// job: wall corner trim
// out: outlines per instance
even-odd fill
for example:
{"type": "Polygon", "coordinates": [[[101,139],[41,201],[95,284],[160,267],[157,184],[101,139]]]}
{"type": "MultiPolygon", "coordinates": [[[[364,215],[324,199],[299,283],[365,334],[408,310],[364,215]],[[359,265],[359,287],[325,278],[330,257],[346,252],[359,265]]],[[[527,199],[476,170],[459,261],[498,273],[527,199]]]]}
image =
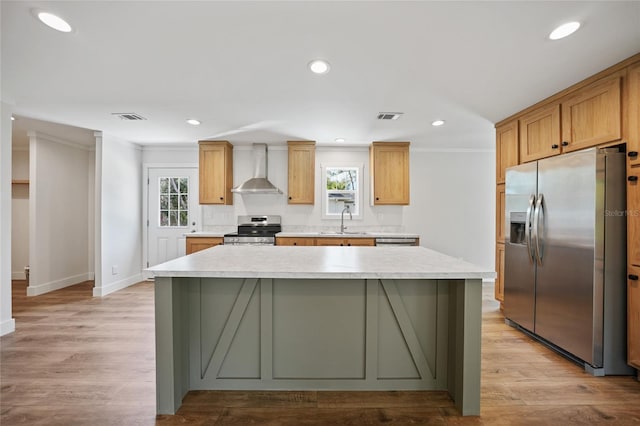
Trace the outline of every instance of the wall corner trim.
{"type": "Polygon", "coordinates": [[[2,336],[15,332],[15,319],[11,318],[11,319],[5,321],[1,323],[0,324],[0,336],[2,336]]]}
{"type": "Polygon", "coordinates": [[[122,289],[146,280],[141,273],[139,273],[124,279],[109,284],[105,286],[98,287],[94,287],[93,292],[93,297],[102,297],[122,289]]]}

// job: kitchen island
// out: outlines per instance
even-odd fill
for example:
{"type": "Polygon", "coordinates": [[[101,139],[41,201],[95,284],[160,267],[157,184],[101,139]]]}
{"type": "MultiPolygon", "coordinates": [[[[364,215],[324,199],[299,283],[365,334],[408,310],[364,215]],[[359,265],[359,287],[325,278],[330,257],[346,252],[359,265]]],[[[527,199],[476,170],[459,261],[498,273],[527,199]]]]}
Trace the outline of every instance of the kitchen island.
{"type": "Polygon", "coordinates": [[[156,357],[157,414],[175,414],[188,390],[447,390],[463,415],[479,415],[480,374],[481,283],[483,278],[493,278],[496,273],[422,247],[291,247],[269,246],[218,246],[150,268],[155,278],[156,357]]]}

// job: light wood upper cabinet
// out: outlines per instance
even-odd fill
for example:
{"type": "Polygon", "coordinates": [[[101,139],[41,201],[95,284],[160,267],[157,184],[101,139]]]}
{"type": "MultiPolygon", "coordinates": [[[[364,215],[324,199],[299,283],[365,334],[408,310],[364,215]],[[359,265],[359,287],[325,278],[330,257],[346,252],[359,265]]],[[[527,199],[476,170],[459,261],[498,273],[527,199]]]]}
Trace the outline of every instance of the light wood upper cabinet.
{"type": "Polygon", "coordinates": [[[408,205],[410,201],[409,160],[409,142],[373,142],[370,147],[370,166],[372,190],[372,205],[408,205]]]}
{"type": "Polygon", "coordinates": [[[627,332],[628,356],[627,360],[628,364],[640,370],[640,278],[640,267],[631,267],[628,269],[627,284],[627,304],[628,308],[627,313],[627,332]]]}
{"type": "Polygon", "coordinates": [[[496,252],[495,259],[497,276],[495,281],[494,296],[497,301],[504,302],[504,277],[505,255],[505,244],[496,244],[496,252]]]}
{"type": "Polygon", "coordinates": [[[628,169],[627,184],[627,224],[628,262],[631,265],[640,266],[640,182],[640,166],[635,166],[628,169]]]}
{"type": "Polygon", "coordinates": [[[501,184],[496,186],[496,243],[505,243],[505,225],[506,221],[505,216],[505,185],[501,184]]]}
{"type": "Polygon", "coordinates": [[[186,255],[212,247],[223,244],[223,237],[186,237],[186,255]]]}
{"type": "Polygon", "coordinates": [[[315,182],[315,142],[309,141],[288,141],[288,204],[314,204],[315,182]]]}
{"type": "Polygon", "coordinates": [[[552,104],[535,110],[525,115],[520,118],[520,161],[523,163],[559,154],[561,152],[560,111],[560,104],[552,104]]]}
{"type": "Polygon", "coordinates": [[[233,186],[233,146],[227,141],[199,141],[199,198],[200,204],[210,204],[233,205],[233,200],[231,190],[233,186]]]}
{"type": "Polygon", "coordinates": [[[562,144],[564,152],[573,151],[621,139],[621,78],[618,74],[616,77],[597,82],[580,90],[575,94],[566,99],[562,100],[562,144]]]}
{"type": "Polygon", "coordinates": [[[519,157],[518,154],[519,147],[518,142],[518,120],[514,120],[509,123],[504,124],[496,128],[496,183],[498,184],[505,183],[505,172],[506,168],[517,165],[519,157]]]}
{"type": "Polygon", "coordinates": [[[628,158],[629,165],[640,165],[640,79],[640,62],[634,66],[630,67],[627,74],[628,78],[627,92],[628,110],[628,119],[626,127],[626,134],[628,158]]]}

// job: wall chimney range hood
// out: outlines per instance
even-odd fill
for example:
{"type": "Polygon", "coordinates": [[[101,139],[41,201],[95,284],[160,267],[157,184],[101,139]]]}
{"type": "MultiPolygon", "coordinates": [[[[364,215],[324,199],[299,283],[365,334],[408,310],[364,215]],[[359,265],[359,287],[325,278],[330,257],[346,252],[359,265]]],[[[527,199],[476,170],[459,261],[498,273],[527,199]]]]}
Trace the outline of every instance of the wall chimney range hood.
{"type": "Polygon", "coordinates": [[[231,190],[233,193],[248,194],[282,194],[283,192],[270,182],[267,177],[268,165],[268,148],[266,144],[262,143],[254,143],[252,149],[252,153],[254,164],[254,170],[253,177],[231,190]]]}

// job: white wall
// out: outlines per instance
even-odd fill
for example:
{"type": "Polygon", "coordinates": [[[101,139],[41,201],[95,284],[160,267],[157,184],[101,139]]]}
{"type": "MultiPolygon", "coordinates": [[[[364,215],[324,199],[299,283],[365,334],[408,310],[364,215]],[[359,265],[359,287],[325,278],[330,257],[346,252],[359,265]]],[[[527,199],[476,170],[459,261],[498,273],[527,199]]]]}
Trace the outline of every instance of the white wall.
{"type": "MultiPolygon", "coordinates": [[[[29,186],[22,184],[12,185],[12,215],[11,262],[12,279],[25,279],[24,267],[29,265],[29,186]]],[[[12,180],[29,180],[29,154],[28,150],[12,150],[12,180]]]]}
{"type": "Polygon", "coordinates": [[[448,152],[427,151],[416,149],[411,152],[411,205],[405,210],[404,225],[408,231],[417,232],[421,235],[421,245],[425,246],[479,265],[490,270],[494,270],[495,226],[495,155],[494,151],[470,151],[448,152]]]}
{"type": "Polygon", "coordinates": [[[98,225],[95,240],[99,249],[95,252],[96,282],[93,296],[102,296],[136,283],[142,280],[141,270],[142,242],[142,153],[140,147],[127,141],[105,134],[98,133],[96,139],[96,218],[98,225]]]}
{"type": "MultiPolygon", "coordinates": [[[[416,233],[421,236],[421,244],[492,270],[494,266],[495,154],[490,150],[433,151],[421,149],[414,143],[411,148],[410,162],[411,182],[411,202],[409,206],[371,206],[369,190],[369,166],[368,147],[316,147],[316,201],[314,205],[288,205],[286,197],[287,189],[287,147],[283,145],[269,145],[269,180],[283,191],[283,195],[234,195],[234,204],[230,206],[202,206],[202,231],[225,232],[236,227],[236,216],[247,214],[282,214],[284,230],[293,231],[304,230],[317,231],[337,229],[340,220],[323,220],[321,213],[321,165],[362,164],[364,174],[363,219],[346,222],[351,229],[416,233]]],[[[234,186],[251,177],[253,167],[251,148],[247,146],[234,146],[234,186]]],[[[155,148],[145,148],[145,162],[171,163],[171,156],[166,152],[154,152],[155,148]]],[[[196,162],[198,148],[193,149],[174,156],[184,162],[196,162]]]]}
{"type": "Polygon", "coordinates": [[[88,231],[89,221],[88,214],[89,192],[87,178],[89,170],[90,148],[37,132],[29,132],[30,145],[29,224],[30,247],[29,254],[30,278],[27,294],[33,296],[82,282],[91,278],[88,269],[88,231]]]}
{"type": "Polygon", "coordinates": [[[11,107],[7,104],[1,101],[0,106],[0,335],[4,335],[15,331],[15,321],[12,317],[11,274],[11,225],[12,221],[11,214],[11,198],[12,154],[11,107]]]}

